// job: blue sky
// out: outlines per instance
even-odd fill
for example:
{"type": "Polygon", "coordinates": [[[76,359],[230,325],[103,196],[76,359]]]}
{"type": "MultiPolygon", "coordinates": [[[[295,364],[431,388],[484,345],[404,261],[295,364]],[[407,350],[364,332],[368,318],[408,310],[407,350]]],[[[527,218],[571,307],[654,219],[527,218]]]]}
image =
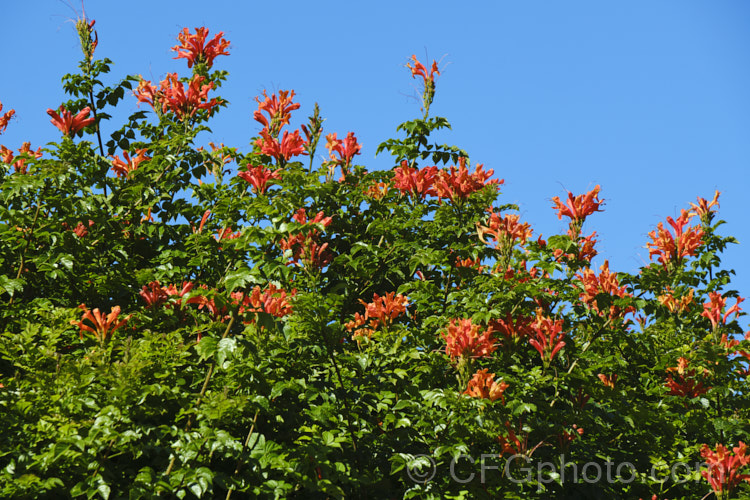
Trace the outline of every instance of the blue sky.
{"type": "MultiPolygon", "coordinates": [[[[354,131],[364,148],[361,163],[373,168],[391,168],[388,156],[373,157],[377,144],[394,135],[397,124],[419,116],[417,83],[404,66],[413,53],[424,61],[438,59],[442,70],[431,114],[448,117],[454,130],[440,138],[469,152],[473,162],[483,163],[505,181],[501,201],[518,203],[523,218],[546,237],[567,229],[550,208],[552,196],[583,193],[600,183],[606,210],[590,217],[583,231],[599,233],[597,264],[608,258],[612,269],[633,272],[648,260],[647,233],[668,216],[675,216],[699,195],[710,199],[716,189],[722,191],[720,217],[728,222],[722,231],[740,239],[725,255],[725,264],[737,272],[735,287],[743,296],[750,295],[750,263],[745,257],[750,240],[747,201],[750,185],[750,3],[743,0],[582,1],[404,2],[295,2],[183,1],[177,2],[132,0],[127,3],[87,0],[86,11],[100,33],[97,56],[113,59],[112,81],[131,73],[159,81],[169,72],[187,73],[186,63],[169,50],[182,27],[205,26],[232,41],[231,56],[218,58],[214,66],[231,73],[220,95],[232,103],[212,124],[214,141],[246,149],[258,126],[252,119],[255,97],[264,90],[294,89],[301,104],[300,120],[309,114],[315,101],[321,105],[325,133],[354,131]]],[[[2,46],[4,78],[0,79],[0,102],[18,112],[0,142],[14,149],[27,139],[36,147],[59,138],[45,111],[65,100],[59,78],[75,69],[80,54],[72,23],[75,13],[61,0],[39,0],[32,2],[4,2],[0,8],[6,41],[2,46]]],[[[125,113],[138,109],[134,97],[124,103],[125,113]]]]}

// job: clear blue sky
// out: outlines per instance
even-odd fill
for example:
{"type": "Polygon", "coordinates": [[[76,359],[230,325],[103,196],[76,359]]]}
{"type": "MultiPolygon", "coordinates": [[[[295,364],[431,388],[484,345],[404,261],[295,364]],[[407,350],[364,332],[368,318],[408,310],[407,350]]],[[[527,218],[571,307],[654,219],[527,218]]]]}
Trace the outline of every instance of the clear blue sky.
{"type": "MultiPolygon", "coordinates": [[[[520,204],[522,217],[546,236],[566,230],[550,208],[551,196],[585,192],[600,183],[606,211],[590,217],[583,231],[600,233],[598,264],[606,257],[614,269],[632,272],[648,260],[647,233],[668,215],[675,216],[699,195],[710,199],[715,189],[720,190],[724,234],[733,234],[741,241],[725,255],[725,263],[737,271],[735,286],[743,296],[750,295],[750,263],[746,257],[750,239],[747,203],[750,191],[750,3],[745,0],[634,0],[608,3],[600,0],[459,2],[425,1],[336,2],[142,1],[117,2],[87,0],[86,10],[99,32],[98,56],[114,59],[112,79],[134,73],[159,81],[168,72],[188,73],[184,60],[172,60],[176,34],[183,27],[205,26],[232,41],[231,56],[217,58],[215,67],[230,70],[230,77],[220,94],[232,103],[213,123],[213,140],[246,149],[258,127],[251,117],[255,98],[262,90],[295,89],[302,106],[300,118],[308,115],[315,101],[320,102],[326,133],[354,131],[363,145],[362,163],[372,168],[391,168],[388,156],[373,157],[377,144],[392,136],[398,123],[419,116],[416,83],[404,67],[410,55],[439,60],[442,71],[432,112],[449,119],[454,128],[443,140],[460,146],[506,181],[502,200],[520,204]]],[[[60,76],[75,69],[80,53],[71,21],[76,14],[60,0],[39,0],[26,2],[4,1],[0,7],[4,35],[0,102],[18,112],[0,142],[14,148],[29,139],[34,147],[60,137],[44,111],[65,99],[60,86],[60,76]]],[[[123,104],[127,113],[137,109],[134,97],[123,104]]]]}

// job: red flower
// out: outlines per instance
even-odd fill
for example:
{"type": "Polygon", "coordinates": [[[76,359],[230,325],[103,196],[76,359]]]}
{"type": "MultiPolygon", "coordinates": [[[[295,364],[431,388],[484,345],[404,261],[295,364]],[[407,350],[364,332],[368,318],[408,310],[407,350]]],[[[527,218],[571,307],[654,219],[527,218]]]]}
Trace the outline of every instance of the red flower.
{"type": "Polygon", "coordinates": [[[118,318],[121,311],[120,306],[115,306],[105,319],[98,308],[94,308],[93,312],[88,310],[83,303],[78,307],[84,311],[81,321],[71,320],[71,324],[79,327],[80,331],[80,337],[83,338],[83,332],[86,331],[93,333],[96,338],[101,342],[108,340],[118,328],[126,324],[130,316],[118,322],[118,318]],[[84,323],[87,319],[91,325],[84,323]]]}
{"type": "MultiPolygon", "coordinates": [[[[235,292],[231,294],[235,304],[239,305],[238,311],[240,315],[247,313],[259,313],[264,312],[277,317],[282,317],[292,313],[293,309],[289,299],[297,294],[295,289],[290,294],[270,283],[264,291],[260,286],[255,286],[249,295],[242,292],[235,292]]],[[[247,323],[253,323],[254,319],[247,323]]]]}
{"type": "Polygon", "coordinates": [[[426,67],[422,63],[418,61],[416,55],[412,55],[411,59],[413,60],[414,66],[411,65],[411,63],[407,63],[407,67],[411,70],[413,79],[414,77],[415,79],[418,75],[422,77],[426,87],[428,83],[434,85],[434,76],[437,74],[439,77],[440,73],[438,69],[437,62],[433,60],[431,69],[428,74],[426,67]]]}
{"type": "Polygon", "coordinates": [[[513,344],[516,344],[523,339],[529,337],[536,332],[532,327],[533,319],[521,316],[513,318],[509,312],[504,318],[496,319],[489,322],[489,327],[494,331],[502,333],[506,340],[513,344]]]}
{"type": "Polygon", "coordinates": [[[144,153],[148,150],[146,148],[136,149],[136,157],[131,159],[127,151],[123,151],[122,153],[125,160],[121,160],[118,155],[110,156],[113,158],[112,163],[112,171],[119,177],[129,177],[132,172],[137,169],[141,162],[151,159],[144,153]]]}
{"type": "Polygon", "coordinates": [[[459,199],[464,199],[469,197],[469,195],[483,188],[488,185],[497,185],[502,184],[505,180],[488,180],[495,172],[491,169],[485,172],[482,164],[478,164],[474,173],[470,174],[466,166],[466,158],[460,156],[459,161],[459,167],[451,166],[449,171],[440,171],[434,184],[437,194],[440,198],[449,199],[452,203],[459,199]]]}
{"type": "Polygon", "coordinates": [[[254,167],[248,166],[246,171],[239,172],[237,175],[246,181],[252,186],[253,190],[256,194],[265,194],[267,190],[270,181],[281,178],[280,171],[273,171],[263,166],[258,166],[254,167]]]}
{"type": "Polygon", "coordinates": [[[679,263],[683,257],[695,255],[697,249],[702,243],[703,232],[699,226],[684,229],[691,217],[689,212],[682,210],[680,217],[675,220],[667,216],[667,221],[674,231],[674,235],[669,231],[664,228],[661,222],[657,225],[657,230],[650,232],[649,235],[654,242],[647,244],[650,259],[654,255],[658,255],[658,260],[666,269],[670,262],[675,261],[679,263]]]}
{"type": "MultiPolygon", "coordinates": [[[[318,244],[319,231],[316,229],[312,229],[292,235],[288,238],[282,238],[279,243],[279,247],[284,251],[288,250],[292,252],[292,257],[289,263],[297,264],[301,263],[306,266],[321,268],[329,264],[333,259],[333,255],[327,249],[329,243],[318,244]]],[[[332,217],[325,217],[322,211],[317,214],[314,219],[308,222],[306,213],[304,208],[300,208],[291,219],[301,224],[321,224],[326,228],[332,221],[332,217]]]]}
{"type": "Polygon", "coordinates": [[[353,132],[349,132],[344,140],[337,140],[337,134],[333,133],[326,136],[327,142],[326,147],[329,151],[329,155],[331,159],[328,163],[329,167],[340,166],[342,170],[342,178],[348,172],[353,156],[360,154],[362,146],[358,144],[353,132]]]}
{"type": "MultiPolygon", "coordinates": [[[[15,110],[11,109],[5,113],[0,115],[0,134],[2,134],[6,129],[10,119],[15,114],[15,110]]],[[[2,102],[0,102],[0,113],[2,113],[3,107],[2,102]]],[[[5,162],[8,163],[10,162],[5,162]]]]}
{"type": "Polygon", "coordinates": [[[260,130],[261,138],[257,139],[255,143],[261,149],[261,153],[276,158],[280,164],[288,161],[291,157],[299,155],[306,155],[308,154],[305,148],[306,144],[305,140],[299,135],[299,131],[295,130],[292,134],[285,130],[280,143],[276,138],[271,136],[267,129],[260,130]]]}
{"type": "Polygon", "coordinates": [[[90,108],[86,107],[74,116],[65,107],[61,105],[59,109],[60,114],[51,109],[47,110],[48,115],[52,117],[51,123],[57,127],[66,137],[76,133],[85,127],[92,124],[96,121],[93,117],[87,118],[90,112],[90,108]]]}
{"type": "Polygon", "coordinates": [[[433,185],[438,173],[438,166],[425,167],[421,169],[414,168],[410,168],[406,160],[403,160],[400,167],[396,167],[394,171],[394,187],[400,190],[402,194],[408,193],[412,195],[417,195],[422,199],[429,195],[434,196],[438,196],[433,185]]]}
{"type": "Polygon", "coordinates": [[[264,129],[275,136],[279,132],[284,125],[288,125],[292,111],[300,108],[300,104],[292,101],[295,94],[294,90],[288,91],[280,91],[268,98],[265,89],[262,95],[266,98],[261,102],[260,98],[256,96],[256,102],[258,102],[258,108],[253,115],[254,119],[263,125],[264,129]],[[269,114],[267,119],[263,113],[269,114]]]}
{"type": "Polygon", "coordinates": [[[477,371],[469,382],[467,388],[463,393],[472,397],[487,399],[494,401],[501,398],[504,405],[505,399],[503,394],[509,385],[503,381],[498,382],[494,381],[494,373],[489,373],[487,368],[477,371]]]}
{"type": "Polygon", "coordinates": [[[452,361],[460,357],[467,358],[486,357],[493,353],[496,349],[495,340],[492,336],[492,328],[488,328],[480,333],[481,327],[472,323],[471,319],[451,319],[450,323],[445,332],[441,333],[446,342],[446,354],[450,357],[452,361]]]}
{"type": "MultiPolygon", "coordinates": [[[[583,291],[579,295],[581,300],[590,308],[600,315],[604,314],[599,307],[599,302],[597,298],[598,294],[606,294],[616,297],[632,297],[632,294],[626,292],[626,286],[620,287],[617,277],[617,273],[610,273],[608,261],[605,260],[604,264],[600,268],[601,272],[598,277],[590,268],[586,269],[577,276],[583,287],[583,291]]],[[[635,312],[635,308],[630,306],[622,310],[617,305],[610,305],[609,310],[610,319],[616,317],[629,313],[635,312]]]]}
{"type": "Polygon", "coordinates": [[[597,211],[602,211],[599,207],[605,201],[598,198],[600,187],[598,184],[594,189],[583,195],[573,196],[572,192],[568,192],[568,198],[565,204],[561,202],[559,197],[551,198],[554,204],[552,208],[558,210],[558,219],[562,219],[563,215],[567,216],[574,222],[579,224],[589,215],[597,211]]]}
{"type": "Polygon", "coordinates": [[[215,58],[219,55],[230,55],[226,50],[229,46],[229,42],[223,38],[223,32],[220,32],[206,43],[209,31],[206,27],[195,28],[195,34],[190,34],[188,27],[183,29],[177,38],[182,43],[171,48],[172,50],[178,52],[178,56],[173,59],[184,58],[188,59],[188,67],[190,68],[196,63],[205,63],[207,67],[211,67],[215,58]]]}
{"type": "Polygon", "coordinates": [[[668,375],[665,386],[671,389],[669,395],[681,396],[689,398],[695,398],[707,392],[710,387],[704,387],[703,383],[695,380],[696,369],[686,370],[690,362],[685,358],[681,356],[678,360],[678,366],[667,368],[668,375]],[[677,380],[674,381],[673,374],[676,374],[677,380]]]}
{"type": "Polygon", "coordinates": [[[208,100],[208,92],[214,88],[214,83],[210,82],[204,85],[205,77],[195,74],[188,83],[187,92],[183,83],[179,81],[177,73],[171,73],[161,82],[158,89],[152,85],[149,81],[141,80],[138,87],[134,92],[139,102],[146,102],[156,110],[159,106],[163,114],[170,110],[180,119],[194,116],[198,110],[206,110],[210,112],[214,107],[220,105],[221,101],[215,98],[208,100]]]}
{"type": "Polygon", "coordinates": [[[40,148],[33,152],[30,147],[30,142],[24,142],[22,146],[18,151],[20,156],[14,156],[12,151],[4,146],[0,146],[0,160],[5,163],[14,165],[15,173],[26,174],[27,170],[26,160],[30,157],[39,158],[43,155],[40,148]]]}
{"type": "Polygon", "coordinates": [[[405,309],[408,305],[408,298],[400,294],[395,295],[395,292],[390,292],[383,296],[379,296],[376,292],[373,296],[372,302],[366,303],[361,300],[359,302],[366,307],[365,315],[365,319],[373,319],[388,326],[398,315],[405,314],[405,309]]]}
{"type": "Polygon", "coordinates": [[[722,444],[717,444],[715,453],[704,443],[701,449],[701,454],[708,466],[708,470],[701,471],[701,475],[708,481],[715,494],[718,499],[726,499],[730,498],[734,490],[743,480],[750,482],[750,474],[740,474],[740,470],[744,467],[750,464],[750,456],[747,455],[747,447],[741,440],[736,447],[732,448],[733,454],[722,444]]]}
{"type": "Polygon", "coordinates": [[[169,299],[169,295],[163,287],[161,287],[159,281],[155,281],[143,286],[139,294],[145,301],[148,308],[155,307],[164,303],[169,299]]]}
{"type": "Polygon", "coordinates": [[[88,226],[84,225],[83,222],[79,221],[77,225],[73,230],[74,233],[80,238],[82,238],[88,235],[88,227],[94,225],[94,221],[93,220],[89,220],[88,222],[88,226]]]}
{"type": "Polygon", "coordinates": [[[734,306],[730,307],[722,316],[722,311],[726,305],[726,300],[717,292],[710,292],[709,295],[710,301],[704,304],[703,303],[704,310],[700,315],[710,319],[714,331],[721,324],[725,324],[729,316],[733,313],[738,316],[742,309],[738,305],[745,300],[744,298],[738,297],[734,306]]]}
{"type": "Polygon", "coordinates": [[[690,203],[691,206],[690,215],[697,215],[705,225],[709,225],[716,210],[711,210],[713,206],[719,207],[718,199],[721,193],[716,189],[714,199],[710,202],[703,198],[698,197],[698,204],[690,203]]]}
{"type": "Polygon", "coordinates": [[[535,338],[531,338],[529,342],[540,354],[545,366],[554,359],[555,356],[566,344],[564,340],[564,333],[562,333],[563,319],[555,321],[551,319],[538,314],[536,321],[531,325],[535,333],[535,338]]]}

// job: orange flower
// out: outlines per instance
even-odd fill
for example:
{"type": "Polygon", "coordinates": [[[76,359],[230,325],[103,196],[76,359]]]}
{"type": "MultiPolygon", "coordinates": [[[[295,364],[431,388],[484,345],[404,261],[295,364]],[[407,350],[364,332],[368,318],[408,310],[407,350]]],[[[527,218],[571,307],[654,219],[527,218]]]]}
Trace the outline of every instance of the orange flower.
{"type": "Polygon", "coordinates": [[[265,194],[269,185],[270,181],[281,178],[280,171],[273,171],[263,166],[252,167],[248,165],[247,170],[238,173],[237,176],[247,181],[252,186],[253,190],[256,194],[265,194]]]}
{"type": "Polygon", "coordinates": [[[736,447],[732,448],[733,454],[722,444],[716,444],[716,451],[711,450],[708,445],[703,444],[700,453],[708,466],[708,470],[702,470],[701,474],[709,483],[718,499],[727,499],[731,497],[734,490],[743,480],[750,482],[750,474],[740,474],[741,469],[750,464],[750,458],[747,454],[747,447],[741,440],[736,447]]]}
{"type": "Polygon", "coordinates": [[[697,198],[698,204],[690,203],[692,209],[688,212],[692,215],[697,215],[705,225],[710,225],[715,210],[710,209],[715,206],[719,207],[718,199],[721,193],[716,189],[714,199],[710,202],[703,198],[699,197],[697,198]]]}
{"type": "Polygon", "coordinates": [[[657,297],[658,301],[667,308],[670,312],[675,313],[684,312],[694,300],[694,291],[691,287],[688,294],[678,299],[674,297],[674,291],[669,287],[666,288],[666,293],[657,297]]]}
{"type": "MultiPolygon", "coordinates": [[[[4,132],[11,118],[15,113],[15,109],[12,109],[3,114],[2,115],[3,105],[0,101],[0,135],[4,132]]],[[[9,161],[5,163],[10,163],[9,161]]]]}
{"type": "Polygon", "coordinates": [[[477,371],[469,382],[467,389],[462,393],[473,397],[487,399],[494,401],[501,398],[504,405],[505,403],[503,392],[509,385],[503,381],[498,382],[494,381],[494,373],[489,373],[487,368],[477,371]]]}
{"type": "Polygon", "coordinates": [[[445,332],[441,333],[446,342],[446,354],[450,357],[452,361],[459,357],[469,358],[486,357],[496,350],[495,340],[492,336],[492,329],[488,328],[480,334],[481,327],[472,323],[471,319],[451,319],[450,323],[445,332]]]}
{"type": "Polygon", "coordinates": [[[75,116],[61,105],[59,108],[59,114],[51,109],[47,110],[48,115],[52,117],[51,123],[57,127],[66,137],[76,133],[85,127],[92,124],[96,121],[93,117],[87,118],[91,110],[89,107],[86,107],[76,114],[75,116]]]}
{"type": "MultiPolygon", "coordinates": [[[[312,229],[292,235],[287,238],[282,238],[279,243],[279,247],[284,251],[291,250],[292,254],[292,258],[289,263],[297,264],[301,261],[303,265],[317,268],[321,268],[327,265],[333,260],[333,256],[328,249],[328,242],[321,245],[317,242],[320,232],[316,229],[312,229]]],[[[309,221],[304,208],[300,208],[291,219],[301,224],[321,224],[326,228],[332,221],[332,217],[325,217],[322,211],[317,214],[313,219],[309,221]]]]}
{"type": "Polygon", "coordinates": [[[83,303],[78,307],[84,311],[81,321],[71,320],[70,324],[78,326],[80,330],[80,337],[83,338],[83,332],[86,331],[93,333],[96,338],[101,342],[108,340],[118,328],[126,324],[130,317],[129,316],[118,322],[118,318],[121,311],[121,307],[117,306],[112,308],[110,312],[105,319],[97,307],[91,312],[83,303]],[[92,326],[83,322],[88,320],[92,326]]]}
{"type": "Polygon", "coordinates": [[[438,196],[434,188],[434,181],[438,173],[438,166],[431,166],[420,169],[408,167],[408,162],[403,160],[400,167],[395,168],[394,173],[394,186],[401,191],[402,195],[408,193],[414,196],[418,196],[422,199],[429,195],[434,196],[438,196]]]}
{"type": "Polygon", "coordinates": [[[531,338],[529,342],[540,354],[545,365],[552,361],[557,353],[566,345],[564,338],[565,334],[562,333],[563,319],[555,321],[551,319],[537,314],[536,321],[531,325],[535,333],[535,338],[531,338]]]}
{"type": "Polygon", "coordinates": [[[573,196],[572,192],[568,192],[568,199],[564,205],[557,196],[552,198],[554,204],[552,208],[558,210],[558,219],[562,219],[563,215],[569,217],[573,223],[582,223],[585,218],[595,212],[602,211],[600,208],[604,201],[598,198],[600,189],[598,184],[594,189],[583,195],[573,196]]]}
{"type": "Polygon", "coordinates": [[[30,142],[24,142],[22,146],[18,151],[19,155],[14,157],[12,151],[4,146],[0,146],[0,160],[5,163],[13,165],[16,173],[22,174],[26,174],[28,166],[27,167],[26,162],[29,157],[39,158],[43,155],[40,148],[33,152],[30,147],[30,142]]]}
{"type": "Polygon", "coordinates": [[[534,334],[535,330],[531,326],[533,319],[521,316],[514,318],[508,313],[505,318],[497,319],[490,321],[489,326],[492,330],[502,333],[505,338],[515,344],[521,340],[529,337],[534,334]]]}
{"type": "Polygon", "coordinates": [[[477,224],[477,233],[481,241],[486,244],[485,236],[489,235],[495,243],[496,248],[504,252],[508,252],[517,242],[521,245],[525,244],[527,239],[531,238],[533,232],[528,223],[519,223],[520,216],[515,214],[510,214],[502,215],[495,213],[491,213],[487,226],[477,224]]]}
{"type": "Polygon", "coordinates": [[[195,74],[188,83],[187,92],[183,83],[179,81],[178,73],[170,73],[162,82],[157,90],[149,81],[141,80],[138,87],[134,92],[138,101],[147,103],[156,110],[158,106],[163,114],[170,110],[180,119],[194,116],[198,110],[206,110],[210,112],[215,107],[221,104],[221,101],[215,98],[208,100],[208,92],[214,88],[214,83],[203,84],[206,78],[195,74]]]}
{"type": "Polygon", "coordinates": [[[372,302],[366,303],[360,299],[359,302],[366,307],[365,315],[365,319],[373,319],[388,326],[396,318],[400,315],[406,313],[405,309],[408,305],[408,298],[400,294],[395,295],[395,292],[389,292],[384,296],[380,296],[374,292],[372,302]]]}
{"type": "Polygon", "coordinates": [[[188,62],[189,69],[196,63],[205,63],[207,67],[211,67],[215,58],[219,55],[230,55],[226,50],[229,46],[229,42],[223,38],[223,32],[220,32],[206,43],[209,31],[206,27],[195,28],[195,34],[190,34],[188,27],[183,29],[177,38],[182,43],[171,48],[172,50],[178,52],[178,56],[173,59],[186,58],[188,62]]]}
{"type": "Polygon", "coordinates": [[[146,148],[136,149],[136,157],[131,159],[127,151],[123,151],[122,154],[125,159],[123,162],[117,155],[111,156],[113,158],[112,163],[112,171],[119,177],[129,177],[132,172],[137,169],[141,162],[151,159],[145,154],[147,150],[146,148]]]}
{"type": "Polygon", "coordinates": [[[265,89],[262,95],[266,98],[261,102],[260,98],[256,96],[256,102],[258,102],[258,108],[253,114],[254,119],[263,125],[264,128],[272,135],[277,135],[283,126],[289,124],[291,112],[300,108],[300,104],[292,101],[295,94],[294,90],[288,91],[280,91],[268,98],[265,89]],[[264,113],[268,114],[268,119],[262,114],[264,113]]]}
{"type": "Polygon", "coordinates": [[[478,164],[475,169],[475,172],[470,174],[466,165],[466,157],[459,157],[459,167],[451,166],[449,171],[440,171],[434,184],[436,193],[440,198],[447,199],[454,203],[458,199],[466,199],[473,193],[489,185],[499,185],[504,183],[504,180],[489,180],[494,173],[494,170],[483,171],[483,164],[478,164]]]}
{"type": "Polygon", "coordinates": [[[694,398],[706,393],[710,387],[704,387],[703,383],[695,380],[696,369],[688,370],[689,362],[685,357],[678,358],[678,366],[667,368],[668,375],[665,386],[671,389],[669,395],[681,396],[689,398],[694,398]],[[676,374],[677,380],[674,379],[672,374],[676,374]]]}
{"type": "Polygon", "coordinates": [[[616,381],[617,381],[619,375],[615,374],[611,375],[611,376],[603,374],[598,374],[598,377],[603,384],[607,387],[614,389],[616,381]]]}
{"type": "Polygon", "coordinates": [[[384,182],[379,182],[370,186],[364,194],[377,200],[381,200],[385,196],[386,196],[389,190],[388,184],[384,182]]]}
{"type": "Polygon", "coordinates": [[[428,74],[426,67],[422,63],[418,61],[416,55],[412,55],[411,59],[413,60],[414,66],[411,65],[411,63],[407,63],[407,67],[411,70],[413,79],[417,77],[417,75],[421,76],[426,86],[429,84],[434,85],[434,76],[437,74],[439,77],[440,73],[438,69],[437,63],[434,59],[433,61],[431,69],[428,74]]]}
{"type": "Polygon", "coordinates": [[[292,134],[285,130],[280,143],[276,138],[271,136],[267,129],[262,129],[259,134],[261,137],[254,142],[260,149],[262,154],[268,155],[274,157],[281,164],[289,160],[291,157],[299,155],[307,155],[305,140],[299,135],[299,131],[295,130],[292,134]]]}
{"type": "MultiPolygon", "coordinates": [[[[283,317],[293,312],[293,308],[289,300],[296,295],[296,289],[288,293],[284,290],[276,287],[272,282],[264,291],[260,286],[255,286],[249,295],[242,292],[233,292],[231,295],[235,305],[239,305],[238,313],[242,315],[246,313],[259,313],[263,312],[276,317],[283,317]]],[[[253,319],[246,323],[251,323],[256,320],[253,319]]]]}
{"type": "Polygon", "coordinates": [[[682,210],[681,215],[675,220],[667,216],[667,221],[674,231],[674,235],[669,231],[664,228],[661,222],[657,225],[657,230],[650,232],[649,235],[654,242],[647,244],[650,259],[654,255],[658,255],[658,260],[666,269],[670,262],[676,261],[678,264],[683,257],[695,255],[697,249],[702,243],[703,232],[700,227],[684,228],[688,223],[691,216],[687,211],[682,210]]]}
{"type": "MultiPolygon", "coordinates": [[[[594,310],[597,314],[602,315],[604,311],[600,311],[599,304],[597,297],[600,294],[608,294],[614,297],[632,297],[632,294],[626,292],[626,286],[620,287],[617,277],[617,273],[610,273],[608,261],[605,260],[604,264],[600,268],[601,272],[598,277],[590,268],[585,269],[582,273],[577,275],[577,277],[583,286],[583,290],[580,294],[580,299],[590,308],[594,310]]],[[[610,318],[612,318],[626,314],[635,312],[635,308],[630,306],[622,310],[617,306],[611,305],[609,309],[610,318]]]]}
{"type": "Polygon", "coordinates": [[[709,295],[710,301],[704,304],[703,303],[704,310],[700,315],[710,319],[714,331],[720,325],[726,324],[728,317],[732,314],[739,315],[741,310],[739,304],[744,301],[744,298],[738,297],[734,306],[730,307],[722,316],[722,311],[726,305],[726,300],[717,292],[710,292],[709,295]]]}
{"type": "Polygon", "coordinates": [[[326,147],[329,151],[329,157],[332,159],[327,163],[330,169],[340,165],[342,172],[342,181],[348,172],[353,156],[360,154],[362,146],[357,141],[353,132],[349,132],[344,140],[338,140],[336,132],[326,135],[326,147]]]}

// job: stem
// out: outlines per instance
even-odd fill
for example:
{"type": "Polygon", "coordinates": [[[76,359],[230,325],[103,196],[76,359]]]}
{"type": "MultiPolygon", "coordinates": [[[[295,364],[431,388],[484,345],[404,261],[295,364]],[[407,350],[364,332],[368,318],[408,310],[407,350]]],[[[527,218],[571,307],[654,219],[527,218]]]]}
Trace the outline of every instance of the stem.
{"type": "MultiPolygon", "coordinates": [[[[96,128],[96,133],[101,157],[104,158],[103,144],[102,141],[99,123],[96,119],[97,115],[96,108],[94,104],[93,87],[89,91],[89,99],[95,122],[96,128]]],[[[103,183],[103,187],[105,198],[107,195],[107,185],[106,178],[107,170],[105,170],[104,175],[103,183]]]]}
{"type": "MultiPolygon", "coordinates": [[[[255,427],[256,423],[259,413],[259,408],[255,413],[252,423],[251,427],[245,440],[233,474],[232,476],[239,474],[242,464],[242,455],[247,448],[255,427]]],[[[225,500],[230,500],[231,495],[234,489],[233,485],[227,492],[225,500]]]]}
{"type": "MultiPolygon", "coordinates": [[[[37,221],[41,206],[37,205],[34,217],[32,222],[31,229],[28,240],[26,240],[26,244],[23,251],[21,255],[19,268],[16,275],[16,280],[20,279],[25,263],[25,255],[30,245],[33,234],[34,229],[37,221]]],[[[15,295],[11,296],[8,306],[10,306],[13,302],[15,295]]]]}

